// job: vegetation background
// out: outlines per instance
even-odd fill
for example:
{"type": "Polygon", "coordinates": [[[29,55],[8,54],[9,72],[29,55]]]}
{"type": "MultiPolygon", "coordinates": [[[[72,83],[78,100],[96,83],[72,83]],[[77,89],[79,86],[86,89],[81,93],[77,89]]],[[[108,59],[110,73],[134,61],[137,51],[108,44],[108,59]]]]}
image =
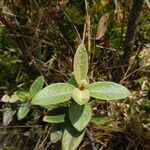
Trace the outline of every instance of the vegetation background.
{"type": "MultiPolygon", "coordinates": [[[[16,91],[27,91],[34,79],[38,76],[43,75],[45,79],[45,85],[57,82],[64,82],[68,81],[72,74],[72,67],[73,59],[76,49],[80,42],[84,39],[84,43],[88,50],[90,63],[89,68],[89,76],[91,81],[101,81],[105,80],[118,82],[126,86],[133,93],[131,98],[115,102],[109,102],[101,101],[94,103],[92,107],[95,115],[98,119],[93,123],[88,126],[89,132],[84,138],[78,149],[93,149],[92,145],[95,144],[98,150],[150,150],[150,55],[150,4],[149,0],[93,0],[1,0],[0,2],[0,99],[5,94],[11,95],[16,91]]],[[[16,113],[21,103],[6,103],[0,100],[0,149],[5,150],[36,149],[34,150],[59,149],[60,142],[55,143],[51,133],[53,125],[42,122],[41,118],[44,114],[46,110],[32,106],[28,115],[21,121],[17,121],[16,113]]]]}

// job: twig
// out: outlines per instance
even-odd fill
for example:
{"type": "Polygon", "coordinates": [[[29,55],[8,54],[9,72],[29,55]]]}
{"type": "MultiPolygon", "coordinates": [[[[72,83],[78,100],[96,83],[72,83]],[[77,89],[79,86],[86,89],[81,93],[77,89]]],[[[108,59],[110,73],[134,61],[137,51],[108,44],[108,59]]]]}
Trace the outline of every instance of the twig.
{"type": "Polygon", "coordinates": [[[64,12],[65,15],[72,25],[77,34],[80,41],[81,41],[81,37],[76,27],[73,23],[72,21],[65,11],[64,12]]]}
{"type": "Polygon", "coordinates": [[[140,51],[143,47],[143,44],[141,44],[134,57],[132,61],[128,67],[123,77],[120,82],[121,84],[124,80],[125,78],[126,80],[126,77],[131,68],[135,61],[140,52],[140,51]]]}
{"type": "Polygon", "coordinates": [[[135,70],[131,73],[129,74],[125,77],[123,79],[121,82],[124,80],[125,80],[138,71],[139,71],[143,68],[147,66],[141,66],[141,67],[135,70]]]}
{"type": "Polygon", "coordinates": [[[38,148],[33,150],[38,150],[38,149],[41,150],[42,150],[42,148],[45,142],[49,136],[50,133],[53,127],[53,125],[50,127],[49,128],[45,137],[41,143],[38,147],[36,147],[38,148]]]}
{"type": "Polygon", "coordinates": [[[84,25],[84,28],[82,40],[82,44],[84,44],[86,32],[86,22],[84,25]]]}
{"type": "MultiPolygon", "coordinates": [[[[16,39],[18,43],[18,44],[23,52],[23,57],[25,60],[25,56],[29,58],[35,67],[41,75],[45,76],[41,70],[40,69],[40,68],[31,52],[31,49],[28,48],[28,45],[27,45],[25,40],[23,36],[19,36],[21,37],[21,39],[17,37],[16,38],[16,39]],[[21,45],[22,44],[24,45],[21,45]]],[[[0,13],[0,20],[12,33],[17,34],[19,33],[15,31],[7,21],[2,13],[0,13]]],[[[48,85],[48,84],[45,80],[45,84],[48,85]]],[[[20,26],[17,27],[20,29],[20,26]]]]}
{"type": "Polygon", "coordinates": [[[31,45],[33,45],[34,40],[35,40],[37,33],[38,35],[38,30],[40,29],[38,29],[40,25],[41,21],[43,17],[44,8],[43,7],[41,13],[36,29],[35,27],[35,31],[31,45]]]}
{"type": "MultiPolygon", "coordinates": [[[[85,0],[85,4],[86,14],[86,19],[87,29],[88,43],[88,53],[90,54],[91,48],[91,35],[90,22],[90,17],[88,9],[89,6],[87,5],[89,5],[87,1],[88,0],[85,0]]],[[[90,55],[89,55],[89,56],[90,56],[90,55]]]]}
{"type": "Polygon", "coordinates": [[[93,137],[89,131],[90,130],[86,129],[86,133],[89,138],[91,142],[92,148],[92,150],[97,150],[96,146],[94,141],[95,141],[93,137]]]}

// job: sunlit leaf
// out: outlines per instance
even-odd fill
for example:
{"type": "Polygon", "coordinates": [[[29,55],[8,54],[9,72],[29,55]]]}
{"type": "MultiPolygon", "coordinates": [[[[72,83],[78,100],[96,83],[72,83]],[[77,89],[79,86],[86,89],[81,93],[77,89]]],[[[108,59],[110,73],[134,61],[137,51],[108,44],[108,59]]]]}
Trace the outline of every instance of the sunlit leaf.
{"type": "Polygon", "coordinates": [[[79,145],[81,142],[84,136],[85,132],[86,131],[80,132],[79,132],[74,129],[70,127],[70,128],[65,129],[64,134],[63,132],[62,143],[62,150],[76,150],[79,145]]]}
{"type": "Polygon", "coordinates": [[[82,131],[87,125],[89,122],[90,121],[92,112],[91,107],[89,103],[87,103],[83,105],[79,105],[76,103],[72,103],[69,109],[69,117],[72,124],[78,131],[82,131]]]}
{"type": "Polygon", "coordinates": [[[81,80],[85,80],[87,79],[88,65],[88,58],[87,51],[84,45],[82,44],[80,45],[79,46],[76,52],[74,59],[74,72],[75,78],[78,84],[79,84],[81,80]]]}
{"type": "Polygon", "coordinates": [[[3,102],[9,102],[10,100],[10,96],[6,94],[4,95],[3,96],[1,100],[3,102]]]}
{"type": "Polygon", "coordinates": [[[34,96],[32,100],[32,104],[37,105],[45,106],[57,104],[70,100],[70,99],[72,95],[72,91],[73,91],[75,87],[70,84],[64,83],[55,83],[57,84],[52,84],[46,87],[39,92],[34,96]]]}
{"type": "Polygon", "coordinates": [[[130,96],[130,91],[125,87],[119,84],[112,82],[95,82],[97,83],[93,83],[89,85],[87,89],[90,91],[90,96],[98,99],[107,100],[113,100],[122,99],[127,97],[130,96]]]}
{"type": "Polygon", "coordinates": [[[37,77],[35,81],[34,81],[30,87],[29,91],[32,97],[39,92],[42,88],[44,84],[44,77],[42,76],[38,77],[37,77]]]}
{"type": "Polygon", "coordinates": [[[26,117],[26,116],[30,110],[29,106],[25,105],[22,105],[19,109],[17,113],[17,116],[18,120],[21,120],[26,117]]]}
{"type": "Polygon", "coordinates": [[[72,94],[72,98],[80,105],[82,105],[86,103],[90,98],[90,94],[89,90],[85,89],[86,90],[81,90],[77,88],[75,89],[74,90],[72,94]]]}
{"type": "Polygon", "coordinates": [[[11,97],[9,101],[10,103],[14,103],[18,101],[19,99],[19,97],[14,93],[11,97]]]}

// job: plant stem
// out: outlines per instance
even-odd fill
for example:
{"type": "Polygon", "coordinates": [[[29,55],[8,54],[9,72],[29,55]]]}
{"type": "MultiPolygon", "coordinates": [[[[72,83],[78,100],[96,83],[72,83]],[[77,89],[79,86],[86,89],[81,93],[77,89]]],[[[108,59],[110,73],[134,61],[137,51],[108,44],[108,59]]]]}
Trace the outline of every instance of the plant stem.
{"type": "Polygon", "coordinates": [[[88,129],[86,129],[86,133],[89,138],[91,142],[92,148],[92,150],[97,150],[97,148],[96,148],[93,136],[91,134],[88,129]]]}

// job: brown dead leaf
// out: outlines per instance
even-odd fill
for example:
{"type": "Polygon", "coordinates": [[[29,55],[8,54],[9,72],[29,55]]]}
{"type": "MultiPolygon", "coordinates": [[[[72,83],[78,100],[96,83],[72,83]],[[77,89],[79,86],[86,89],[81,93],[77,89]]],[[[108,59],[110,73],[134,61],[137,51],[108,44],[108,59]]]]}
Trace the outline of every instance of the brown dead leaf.
{"type": "Polygon", "coordinates": [[[100,18],[97,28],[96,38],[94,39],[99,40],[103,37],[107,30],[107,25],[109,17],[109,16],[108,12],[107,14],[105,14],[100,18]]]}

